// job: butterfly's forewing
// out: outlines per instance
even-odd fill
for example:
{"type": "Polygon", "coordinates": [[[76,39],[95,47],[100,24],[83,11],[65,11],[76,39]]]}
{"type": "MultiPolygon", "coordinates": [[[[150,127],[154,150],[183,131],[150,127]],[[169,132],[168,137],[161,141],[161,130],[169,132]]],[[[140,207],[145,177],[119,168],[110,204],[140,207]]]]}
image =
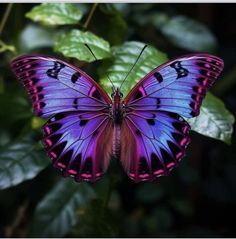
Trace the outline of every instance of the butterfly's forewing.
{"type": "Polygon", "coordinates": [[[198,115],[202,101],[207,91],[217,79],[223,68],[223,61],[217,57],[206,54],[197,54],[195,55],[185,56],[169,62],[153,70],[136,85],[123,101],[126,108],[126,113],[121,131],[121,137],[124,137],[121,141],[121,161],[130,177],[136,181],[153,180],[157,177],[162,175],[166,175],[170,170],[178,165],[178,163],[185,154],[185,149],[189,141],[188,135],[189,125],[182,117],[190,118],[198,115]],[[124,149],[129,148],[130,155],[126,155],[124,149]],[[125,139],[129,139],[129,146],[124,145],[125,139]]]}
{"type": "Polygon", "coordinates": [[[44,127],[44,137],[43,142],[48,154],[53,160],[54,166],[61,169],[66,176],[70,175],[75,177],[77,181],[85,180],[90,181],[96,181],[107,168],[112,147],[110,141],[112,132],[111,121],[108,115],[111,102],[110,98],[102,88],[86,74],[79,69],[61,60],[43,56],[26,56],[15,58],[11,64],[14,72],[31,97],[35,115],[45,118],[51,117],[44,127]]]}
{"type": "Polygon", "coordinates": [[[27,56],[22,56],[13,60],[11,64],[13,70],[29,94],[30,94],[35,115],[45,118],[47,118],[56,113],[79,110],[92,111],[99,111],[104,109],[111,101],[109,97],[103,89],[85,73],[79,69],[63,61],[49,57],[33,55],[25,55],[27,56]]]}
{"type": "Polygon", "coordinates": [[[223,62],[220,58],[206,54],[197,54],[195,55],[185,56],[169,62],[153,70],[136,85],[124,100],[130,109],[147,111],[149,110],[173,112],[185,117],[190,118],[198,115],[201,103],[207,91],[217,79],[223,68],[223,62]]]}

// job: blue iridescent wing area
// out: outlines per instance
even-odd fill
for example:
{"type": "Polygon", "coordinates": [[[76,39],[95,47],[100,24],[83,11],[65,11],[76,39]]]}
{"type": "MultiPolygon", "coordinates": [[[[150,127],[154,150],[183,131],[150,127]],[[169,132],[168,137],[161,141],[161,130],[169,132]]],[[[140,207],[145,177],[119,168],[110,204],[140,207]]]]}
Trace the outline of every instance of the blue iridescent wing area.
{"type": "Polygon", "coordinates": [[[136,182],[145,181],[153,181],[160,176],[167,175],[175,167],[177,167],[180,161],[185,155],[185,150],[190,141],[188,134],[190,128],[187,122],[180,116],[174,113],[170,113],[162,111],[156,112],[131,112],[127,114],[121,129],[121,161],[128,176],[136,182]]]}
{"type": "Polygon", "coordinates": [[[16,58],[12,61],[11,66],[13,70],[20,82],[26,89],[30,96],[34,110],[34,114],[43,118],[47,118],[57,113],[80,110],[91,111],[99,111],[107,108],[107,107],[111,102],[111,100],[105,91],[83,71],[63,61],[49,57],[34,55],[27,55],[16,58]]]}
{"type": "Polygon", "coordinates": [[[220,58],[206,54],[197,54],[195,55],[185,56],[172,61],[157,68],[152,71],[139,82],[127,96],[124,101],[129,109],[149,111],[149,110],[160,111],[164,111],[176,113],[184,117],[190,118],[198,115],[201,103],[205,95],[208,90],[216,80],[223,69],[224,64],[220,58]]]}
{"type": "Polygon", "coordinates": [[[73,176],[76,181],[89,181],[94,182],[99,179],[106,170],[108,166],[110,158],[112,146],[112,142],[111,140],[113,131],[112,123],[108,113],[86,112],[68,112],[57,114],[51,118],[49,120],[43,127],[44,136],[43,143],[46,149],[48,156],[52,159],[54,167],[58,168],[63,171],[64,176],[73,176]]]}
{"type": "Polygon", "coordinates": [[[186,148],[190,140],[188,134],[190,127],[183,117],[190,118],[198,115],[202,101],[206,93],[219,76],[223,68],[223,62],[220,58],[206,54],[197,54],[182,57],[169,62],[153,70],[146,76],[135,86],[124,100],[125,113],[124,122],[121,131],[121,161],[126,171],[130,178],[137,182],[146,180],[151,181],[162,175],[167,175],[170,170],[177,166],[179,161],[184,157],[186,148]],[[124,144],[129,138],[129,148],[124,144]]]}

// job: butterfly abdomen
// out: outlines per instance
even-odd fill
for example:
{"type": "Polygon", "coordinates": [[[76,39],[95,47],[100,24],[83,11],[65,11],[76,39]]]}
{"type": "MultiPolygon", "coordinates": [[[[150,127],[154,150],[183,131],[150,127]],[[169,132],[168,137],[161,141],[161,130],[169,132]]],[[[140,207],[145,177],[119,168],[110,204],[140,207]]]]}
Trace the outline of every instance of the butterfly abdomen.
{"type": "Polygon", "coordinates": [[[120,156],[120,147],[121,149],[120,144],[121,146],[120,141],[120,133],[121,129],[120,125],[114,125],[113,133],[113,137],[112,141],[113,139],[112,149],[112,153],[114,157],[119,158],[120,156]]]}

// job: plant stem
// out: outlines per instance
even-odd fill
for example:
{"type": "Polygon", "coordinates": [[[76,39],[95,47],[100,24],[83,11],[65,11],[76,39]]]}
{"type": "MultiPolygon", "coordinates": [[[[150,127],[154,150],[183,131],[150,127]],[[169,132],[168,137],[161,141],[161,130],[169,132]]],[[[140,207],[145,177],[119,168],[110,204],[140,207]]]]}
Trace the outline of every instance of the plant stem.
{"type": "Polygon", "coordinates": [[[6,10],[3,16],[2,20],[0,24],[0,36],[2,34],[4,27],[8,18],[13,5],[13,3],[9,3],[7,6],[6,10]]]}
{"type": "Polygon", "coordinates": [[[87,29],[88,26],[95,11],[98,5],[98,3],[94,3],[92,7],[86,20],[83,26],[84,29],[87,29]]]}

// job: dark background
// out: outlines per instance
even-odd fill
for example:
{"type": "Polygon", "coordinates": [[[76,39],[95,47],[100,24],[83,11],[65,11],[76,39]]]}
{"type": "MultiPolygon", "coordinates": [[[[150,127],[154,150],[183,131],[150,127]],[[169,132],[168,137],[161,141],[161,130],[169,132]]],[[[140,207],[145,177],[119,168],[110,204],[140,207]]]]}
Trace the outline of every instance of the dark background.
{"type": "MultiPolygon", "coordinates": [[[[116,175],[116,181],[112,186],[112,194],[107,211],[106,223],[111,224],[115,232],[111,233],[105,229],[96,231],[96,227],[104,227],[96,222],[98,204],[94,204],[91,217],[79,223],[67,236],[86,237],[92,236],[149,237],[236,237],[235,217],[236,211],[236,134],[233,134],[231,145],[191,132],[192,142],[188,149],[187,157],[184,158],[179,168],[174,170],[168,177],[160,178],[159,183],[144,183],[134,184],[124,174],[121,167],[114,161],[107,173],[116,175]]],[[[225,70],[219,84],[212,89],[213,93],[223,100],[227,108],[236,116],[236,74],[231,73],[236,66],[236,4],[184,4],[151,4],[151,8],[144,4],[133,4],[128,7],[148,8],[142,13],[147,15],[151,12],[162,9],[172,14],[181,14],[192,18],[206,25],[214,34],[218,42],[218,48],[216,54],[225,60],[225,70]],[[225,84],[221,83],[230,73],[232,77],[225,84]]],[[[60,178],[60,174],[50,166],[41,172],[37,177],[32,180],[11,188],[0,191],[0,236],[25,236],[36,205],[49,189],[54,182],[60,178]],[[26,201],[28,206],[23,216],[19,218],[19,209],[26,201]]],[[[175,47],[166,41],[164,37],[155,29],[151,26],[144,26],[140,28],[129,14],[124,17],[131,29],[126,40],[137,40],[145,42],[151,42],[157,47],[172,57],[187,53],[188,51],[175,47]],[[155,40],[151,37],[155,35],[155,40]]],[[[16,44],[18,35],[29,20],[23,15],[32,8],[35,4],[15,4],[12,11],[2,36],[11,43],[16,44]]],[[[12,140],[16,137],[24,123],[21,119],[13,123],[8,119],[5,111],[9,106],[13,112],[17,112],[13,105],[9,103],[8,98],[1,97],[0,100],[6,104],[6,108],[0,108],[1,134],[1,142],[12,140]]],[[[16,81],[9,69],[9,61],[13,56],[9,53],[1,53],[0,58],[0,73],[5,79],[5,89],[16,92],[20,86],[16,81]]],[[[0,4],[0,17],[5,10],[6,4],[0,4]]],[[[96,21],[92,21],[90,28],[96,32],[96,21]]],[[[99,9],[93,18],[99,18],[99,9]]],[[[51,52],[50,48],[42,51],[51,52]]],[[[106,175],[104,182],[108,179],[106,175]]]]}

